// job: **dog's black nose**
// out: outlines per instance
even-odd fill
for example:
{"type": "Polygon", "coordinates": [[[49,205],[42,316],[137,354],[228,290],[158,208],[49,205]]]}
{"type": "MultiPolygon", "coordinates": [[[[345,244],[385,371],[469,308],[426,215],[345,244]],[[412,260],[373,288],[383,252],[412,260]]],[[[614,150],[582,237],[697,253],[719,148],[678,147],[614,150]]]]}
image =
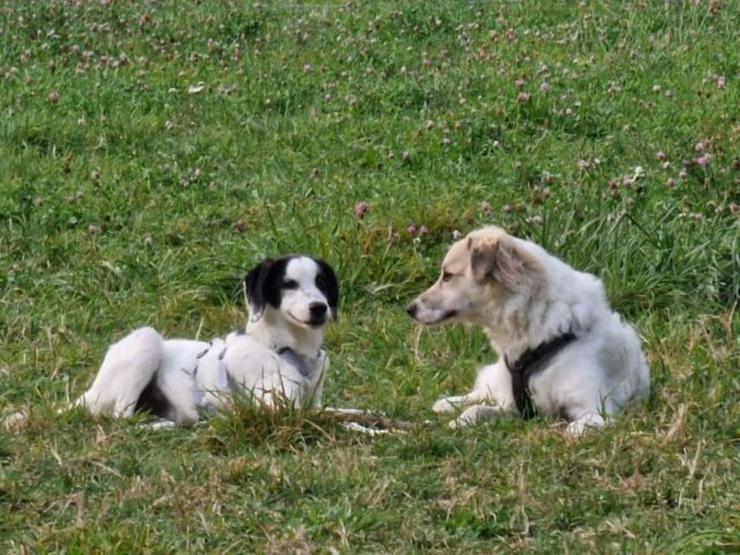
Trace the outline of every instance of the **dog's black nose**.
{"type": "Polygon", "coordinates": [[[417,306],[415,303],[411,303],[407,308],[407,312],[412,318],[416,318],[417,306]]]}
{"type": "Polygon", "coordinates": [[[312,319],[319,319],[323,318],[326,314],[328,308],[326,304],[321,302],[313,302],[309,304],[309,308],[312,319]]]}

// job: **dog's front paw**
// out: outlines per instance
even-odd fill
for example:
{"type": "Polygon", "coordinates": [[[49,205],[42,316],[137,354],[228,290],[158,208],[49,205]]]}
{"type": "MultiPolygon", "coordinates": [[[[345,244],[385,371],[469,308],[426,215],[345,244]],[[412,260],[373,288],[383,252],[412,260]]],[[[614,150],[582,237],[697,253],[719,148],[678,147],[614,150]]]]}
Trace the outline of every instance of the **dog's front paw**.
{"type": "Polygon", "coordinates": [[[437,400],[434,404],[432,408],[433,412],[439,414],[452,413],[459,407],[459,403],[456,397],[449,397],[437,400]]]}
{"type": "Polygon", "coordinates": [[[573,421],[568,424],[566,431],[569,435],[575,438],[582,436],[587,429],[587,426],[583,422],[579,421],[573,421]]]}
{"type": "Polygon", "coordinates": [[[506,413],[501,408],[488,405],[473,405],[462,412],[459,417],[449,423],[449,428],[456,429],[469,427],[489,421],[501,414],[506,413]]]}
{"type": "Polygon", "coordinates": [[[585,415],[580,418],[569,423],[567,427],[567,433],[576,438],[591,430],[600,429],[606,425],[606,420],[600,415],[596,413],[591,413],[586,415],[585,415]]]}
{"type": "Polygon", "coordinates": [[[466,411],[460,416],[452,420],[448,423],[448,427],[453,430],[467,428],[475,426],[478,422],[477,416],[466,411]]]}

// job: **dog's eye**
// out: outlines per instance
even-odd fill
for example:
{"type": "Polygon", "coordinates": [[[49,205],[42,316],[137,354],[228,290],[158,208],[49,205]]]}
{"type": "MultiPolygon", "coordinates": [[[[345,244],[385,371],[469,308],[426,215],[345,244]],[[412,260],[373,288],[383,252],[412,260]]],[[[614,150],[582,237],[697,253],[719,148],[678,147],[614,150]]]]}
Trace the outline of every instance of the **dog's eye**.
{"type": "Polygon", "coordinates": [[[449,272],[445,271],[444,271],[442,275],[442,280],[443,282],[447,282],[451,280],[453,276],[453,274],[449,272]]]}
{"type": "Polygon", "coordinates": [[[286,282],[285,280],[283,287],[286,289],[297,289],[299,285],[297,281],[293,280],[287,280],[286,282]]]}

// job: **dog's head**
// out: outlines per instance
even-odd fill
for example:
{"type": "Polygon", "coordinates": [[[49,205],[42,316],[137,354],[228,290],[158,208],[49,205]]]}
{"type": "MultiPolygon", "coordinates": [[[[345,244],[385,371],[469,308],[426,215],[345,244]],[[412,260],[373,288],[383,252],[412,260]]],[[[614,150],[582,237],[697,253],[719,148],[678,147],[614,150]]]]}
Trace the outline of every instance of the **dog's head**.
{"type": "Polygon", "coordinates": [[[535,295],[545,282],[545,272],[536,255],[526,249],[518,240],[496,227],[488,227],[470,233],[467,237],[453,244],[444,258],[440,277],[432,286],[413,301],[408,308],[408,313],[419,322],[428,325],[457,321],[484,323],[491,310],[514,296],[522,297],[535,295]]]}
{"type": "Polygon", "coordinates": [[[331,266],[324,261],[310,257],[293,255],[274,260],[266,259],[251,270],[245,277],[246,292],[250,308],[251,320],[255,322],[260,320],[268,310],[271,316],[278,316],[288,323],[302,328],[319,329],[338,317],[339,287],[335,273],[331,266]]]}

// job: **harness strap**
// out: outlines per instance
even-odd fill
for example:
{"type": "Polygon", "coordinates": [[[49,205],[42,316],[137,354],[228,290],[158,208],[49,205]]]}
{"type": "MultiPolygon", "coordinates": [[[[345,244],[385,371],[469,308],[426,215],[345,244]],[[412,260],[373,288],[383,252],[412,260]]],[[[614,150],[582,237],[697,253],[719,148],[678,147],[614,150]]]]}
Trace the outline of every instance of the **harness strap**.
{"type": "Polygon", "coordinates": [[[513,395],[518,410],[522,418],[529,419],[536,415],[536,410],[529,391],[529,382],[532,376],[544,369],[549,361],[561,350],[577,337],[571,332],[567,332],[541,344],[537,348],[527,350],[516,360],[512,362],[504,355],[504,362],[511,375],[513,395]]]}
{"type": "MultiPolygon", "coordinates": [[[[311,358],[300,355],[289,347],[281,347],[274,350],[280,357],[284,359],[300,373],[304,378],[308,378],[315,369],[321,354],[321,349],[317,352],[315,357],[311,358]]],[[[231,376],[224,360],[226,353],[226,347],[218,354],[218,386],[224,389],[233,385],[231,376]]],[[[210,352],[213,347],[213,342],[202,352],[197,355],[195,365],[190,371],[184,370],[194,378],[198,372],[198,365],[203,357],[210,352]]]]}
{"type": "MultiPolygon", "coordinates": [[[[198,354],[194,366],[190,371],[182,369],[192,377],[193,381],[193,389],[192,389],[194,405],[199,409],[204,409],[206,405],[205,395],[206,391],[201,388],[198,383],[197,377],[201,360],[215,347],[212,340],[208,347],[198,354]]],[[[229,386],[229,382],[226,364],[223,359],[224,351],[218,355],[217,364],[217,382],[215,385],[215,391],[225,391],[229,386]]]]}

